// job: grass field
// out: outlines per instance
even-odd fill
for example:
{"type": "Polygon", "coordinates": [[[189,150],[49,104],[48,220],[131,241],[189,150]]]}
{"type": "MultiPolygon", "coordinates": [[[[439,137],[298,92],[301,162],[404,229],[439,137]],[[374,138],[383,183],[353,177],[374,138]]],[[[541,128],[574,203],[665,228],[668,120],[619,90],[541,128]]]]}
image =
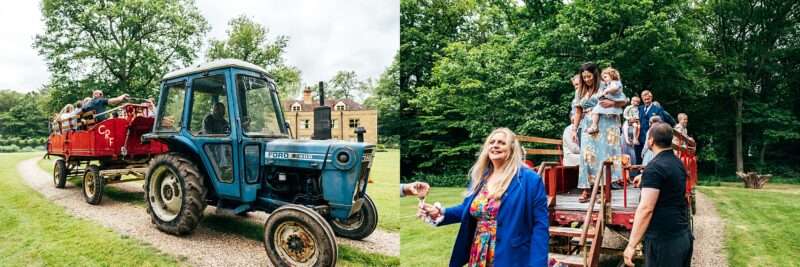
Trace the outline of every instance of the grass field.
{"type": "MultiPolygon", "coordinates": [[[[379,228],[389,231],[397,232],[400,228],[399,216],[396,212],[398,208],[399,164],[399,150],[389,150],[385,152],[378,152],[375,157],[370,178],[374,182],[368,185],[368,193],[373,199],[378,207],[379,219],[379,228]]],[[[202,224],[217,231],[236,234],[258,241],[262,241],[263,233],[263,225],[253,223],[249,221],[231,219],[223,216],[209,216],[204,219],[202,224]]],[[[399,265],[399,258],[364,252],[352,247],[339,244],[339,266],[395,266],[399,265]]],[[[112,199],[144,206],[143,192],[126,192],[110,186],[105,188],[105,196],[112,199]]],[[[53,160],[45,160],[38,161],[40,168],[50,173],[53,167],[53,160]]],[[[72,183],[81,183],[73,178],[72,183]]]]}
{"type": "Polygon", "coordinates": [[[40,155],[42,153],[16,153],[12,154],[0,154],[0,210],[0,265],[9,266],[165,266],[181,264],[181,262],[143,243],[115,233],[91,221],[71,217],[61,207],[49,202],[23,183],[16,170],[16,165],[19,161],[40,155]]]}
{"type": "MultiPolygon", "coordinates": [[[[400,200],[399,216],[402,227],[401,231],[401,251],[400,260],[402,266],[446,266],[449,262],[450,254],[455,240],[459,225],[457,224],[440,227],[435,227],[423,222],[415,217],[416,210],[418,203],[418,199],[413,197],[407,197],[400,200]]],[[[445,207],[461,203],[463,199],[464,188],[432,187],[426,201],[427,203],[441,202],[445,207]]]]}
{"type": "Polygon", "coordinates": [[[725,245],[730,266],[800,266],[800,224],[797,220],[800,216],[800,185],[778,184],[767,184],[762,190],[755,190],[742,188],[742,183],[721,183],[721,186],[708,187],[703,186],[698,189],[712,199],[720,215],[725,222],[725,245]]]}

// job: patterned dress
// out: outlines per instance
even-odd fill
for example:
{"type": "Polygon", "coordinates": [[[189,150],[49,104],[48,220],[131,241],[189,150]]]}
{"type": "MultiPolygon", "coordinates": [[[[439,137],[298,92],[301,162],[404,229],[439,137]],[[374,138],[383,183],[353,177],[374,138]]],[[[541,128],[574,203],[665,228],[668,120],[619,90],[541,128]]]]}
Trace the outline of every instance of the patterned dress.
{"type": "Polygon", "coordinates": [[[469,210],[471,216],[478,222],[470,251],[470,258],[467,266],[474,267],[478,267],[493,266],[494,251],[495,249],[497,224],[496,219],[500,205],[500,199],[488,199],[488,192],[485,186],[471,204],[469,210]]]}
{"type": "MultiPolygon", "coordinates": [[[[584,131],[580,131],[581,136],[580,139],[581,158],[579,168],[579,173],[578,188],[585,189],[591,188],[590,181],[599,174],[604,161],[610,158],[613,163],[611,172],[613,181],[620,180],[622,171],[621,156],[622,139],[621,132],[620,115],[614,115],[600,114],[598,124],[599,133],[593,134],[589,134],[584,131]]],[[[582,106],[585,112],[588,112],[598,104],[598,99],[600,95],[598,89],[598,94],[579,100],[578,105],[582,106]]],[[[585,113],[580,123],[581,129],[588,129],[592,124],[592,118],[589,113],[585,113]]]]}

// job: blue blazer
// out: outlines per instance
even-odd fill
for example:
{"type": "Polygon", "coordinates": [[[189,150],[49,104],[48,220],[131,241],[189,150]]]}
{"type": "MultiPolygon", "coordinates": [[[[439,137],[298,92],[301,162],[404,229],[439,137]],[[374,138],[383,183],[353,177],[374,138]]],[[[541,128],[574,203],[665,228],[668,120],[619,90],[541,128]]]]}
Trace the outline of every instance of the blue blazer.
{"type": "Polygon", "coordinates": [[[641,145],[645,144],[645,139],[650,126],[649,119],[653,116],[657,116],[661,117],[664,122],[668,123],[672,126],[676,125],[674,118],[661,107],[657,106],[651,104],[651,105],[646,115],[644,109],[644,104],[640,104],[638,108],[639,112],[640,129],[639,142],[641,145]]]}
{"type": "MultiPolygon", "coordinates": [[[[497,227],[494,266],[534,266],[538,267],[547,266],[549,234],[548,230],[549,222],[547,203],[547,197],[542,179],[532,170],[525,166],[520,166],[520,170],[513,178],[506,191],[501,198],[501,202],[497,217],[497,227]]],[[[469,208],[477,194],[473,193],[465,198],[462,204],[446,208],[443,221],[438,226],[456,223],[461,223],[454,247],[451,255],[450,266],[462,266],[469,261],[469,255],[475,232],[477,223],[469,213],[469,208]]]]}

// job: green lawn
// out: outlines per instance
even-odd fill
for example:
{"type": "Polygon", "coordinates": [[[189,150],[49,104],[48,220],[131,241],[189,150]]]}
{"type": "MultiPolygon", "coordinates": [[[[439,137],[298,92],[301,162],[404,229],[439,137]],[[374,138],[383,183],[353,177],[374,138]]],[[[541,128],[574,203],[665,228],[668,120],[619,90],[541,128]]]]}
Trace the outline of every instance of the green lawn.
{"type": "Polygon", "coordinates": [[[29,153],[0,154],[0,210],[0,253],[1,265],[13,266],[169,266],[182,263],[160,252],[154,248],[139,241],[122,236],[91,221],[75,218],[67,214],[63,208],[48,201],[23,183],[16,170],[16,165],[19,161],[41,155],[41,152],[29,153]]]}
{"type": "Polygon", "coordinates": [[[800,224],[798,220],[800,216],[800,185],[774,184],[767,184],[762,190],[755,190],[742,188],[742,183],[722,183],[721,186],[708,187],[703,185],[698,189],[711,198],[725,223],[725,245],[730,266],[800,266],[800,224]]]}
{"type": "MultiPolygon", "coordinates": [[[[455,224],[441,227],[435,227],[416,218],[415,215],[418,203],[418,199],[414,197],[408,197],[400,199],[400,208],[399,221],[402,226],[401,233],[401,266],[446,266],[449,262],[451,250],[455,240],[459,225],[455,224]]],[[[426,200],[428,203],[441,202],[445,207],[461,203],[463,199],[464,188],[435,187],[431,189],[426,200]]]]}
{"type": "MultiPolygon", "coordinates": [[[[368,185],[368,192],[375,202],[379,212],[379,227],[388,231],[399,231],[401,223],[397,212],[399,195],[398,191],[399,183],[399,150],[389,150],[385,152],[378,152],[375,157],[370,178],[374,182],[368,185]]],[[[238,220],[221,216],[207,216],[201,224],[220,232],[238,234],[253,240],[262,241],[263,237],[263,225],[244,220],[238,220]]],[[[337,265],[342,266],[399,266],[399,258],[377,254],[364,252],[350,246],[339,244],[339,257],[337,265]]],[[[126,192],[109,186],[105,188],[105,196],[112,199],[144,206],[143,197],[143,192],[126,192]]],[[[40,160],[38,163],[41,168],[49,173],[53,170],[53,160],[40,160]]],[[[76,179],[71,179],[72,183],[81,183],[76,179]]]]}
{"type": "Polygon", "coordinates": [[[379,220],[379,227],[389,231],[396,232],[400,230],[402,224],[398,213],[399,205],[400,157],[399,150],[393,149],[386,152],[377,152],[371,169],[370,178],[373,182],[367,185],[367,190],[368,194],[375,202],[378,208],[379,220]]]}

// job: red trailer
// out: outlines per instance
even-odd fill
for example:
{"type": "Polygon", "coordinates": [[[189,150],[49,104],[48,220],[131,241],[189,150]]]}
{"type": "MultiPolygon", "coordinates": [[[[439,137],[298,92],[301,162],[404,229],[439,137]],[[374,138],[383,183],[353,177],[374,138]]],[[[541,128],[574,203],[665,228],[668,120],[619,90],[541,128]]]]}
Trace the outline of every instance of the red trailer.
{"type": "Polygon", "coordinates": [[[143,134],[151,132],[154,122],[154,115],[150,105],[142,104],[124,104],[101,114],[96,114],[89,112],[54,121],[47,143],[47,156],[61,157],[55,163],[53,176],[55,187],[64,188],[67,177],[83,176],[82,189],[87,202],[91,204],[99,204],[102,198],[104,185],[139,180],[143,180],[147,163],[151,157],[167,152],[167,146],[157,141],[143,142],[141,138],[143,134]],[[96,122],[95,117],[104,115],[111,118],[96,122]],[[132,179],[122,179],[123,175],[133,175],[132,179]]]}
{"type": "MultiPolygon", "coordinates": [[[[632,228],[634,216],[639,202],[640,189],[629,184],[631,170],[641,170],[644,166],[627,164],[627,160],[623,158],[623,189],[613,190],[607,185],[611,184],[611,161],[605,162],[603,170],[595,179],[592,194],[588,203],[579,203],[579,191],[576,187],[578,182],[578,166],[562,166],[561,149],[562,140],[527,136],[519,136],[519,141],[535,147],[526,149],[527,155],[541,155],[558,157],[558,161],[543,161],[535,165],[530,160],[529,163],[543,178],[547,192],[550,221],[550,257],[567,266],[598,266],[601,254],[610,255],[621,255],[632,228]],[[624,241],[622,246],[609,246],[609,242],[603,242],[606,234],[614,234],[613,238],[624,241]],[[556,148],[542,148],[547,146],[556,148]]],[[[676,154],[682,161],[687,171],[686,200],[691,210],[690,215],[694,214],[694,187],[697,181],[697,169],[694,141],[676,131],[673,147],[676,154]]]]}

